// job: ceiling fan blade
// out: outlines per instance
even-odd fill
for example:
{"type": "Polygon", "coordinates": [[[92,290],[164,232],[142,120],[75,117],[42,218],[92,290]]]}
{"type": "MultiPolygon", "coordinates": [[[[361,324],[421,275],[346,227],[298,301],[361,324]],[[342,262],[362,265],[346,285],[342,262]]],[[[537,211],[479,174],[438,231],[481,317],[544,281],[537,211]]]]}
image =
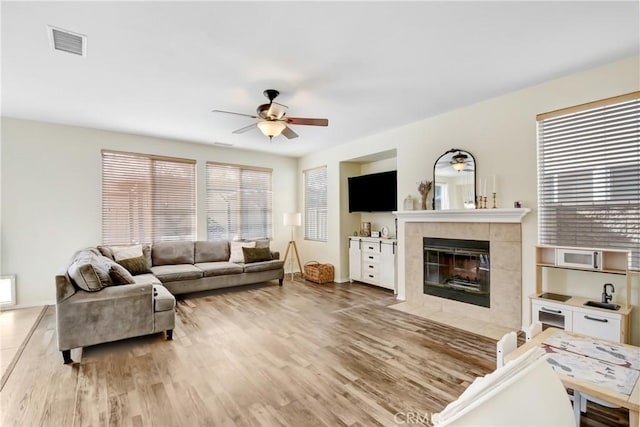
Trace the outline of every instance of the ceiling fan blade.
{"type": "Polygon", "coordinates": [[[247,126],[246,126],[235,130],[231,133],[238,134],[244,133],[255,128],[257,128],[257,123],[254,123],[247,126]]]}
{"type": "Polygon", "coordinates": [[[274,102],[271,102],[271,103],[267,112],[267,116],[272,118],[278,120],[282,119],[286,113],[288,107],[285,105],[274,102]]]}
{"type": "Polygon", "coordinates": [[[322,126],[328,126],[328,119],[312,118],[301,118],[289,117],[285,119],[287,123],[297,125],[301,125],[322,126]]]}
{"type": "Polygon", "coordinates": [[[285,127],[281,134],[285,136],[286,138],[290,139],[297,138],[299,135],[292,130],[291,128],[287,127],[285,127]]]}
{"type": "Polygon", "coordinates": [[[221,113],[237,115],[247,117],[253,118],[257,118],[257,116],[240,113],[233,112],[221,110],[212,110],[212,112],[217,113],[221,113]]]}

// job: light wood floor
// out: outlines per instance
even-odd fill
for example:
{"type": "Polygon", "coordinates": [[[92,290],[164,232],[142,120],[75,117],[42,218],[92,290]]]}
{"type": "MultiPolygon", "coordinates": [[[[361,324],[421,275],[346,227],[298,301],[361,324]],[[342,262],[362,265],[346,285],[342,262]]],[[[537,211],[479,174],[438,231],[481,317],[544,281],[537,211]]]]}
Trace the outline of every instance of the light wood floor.
{"type": "Polygon", "coordinates": [[[22,352],[27,339],[35,325],[43,313],[44,306],[20,309],[0,311],[0,391],[13,367],[17,356],[22,352]]]}
{"type": "MultiPolygon", "coordinates": [[[[286,281],[283,287],[271,284],[189,295],[178,300],[177,323],[173,341],[165,341],[161,334],[73,350],[74,365],[64,365],[56,347],[54,307],[50,307],[34,332],[0,395],[0,425],[86,426],[90,425],[231,426],[350,426],[405,425],[404,416],[422,417],[441,410],[459,395],[476,377],[493,371],[495,363],[495,341],[438,324],[416,316],[387,308],[396,301],[391,292],[361,284],[319,285],[286,281]]],[[[627,425],[627,411],[590,408],[589,416],[582,419],[585,426],[627,425]]]]}

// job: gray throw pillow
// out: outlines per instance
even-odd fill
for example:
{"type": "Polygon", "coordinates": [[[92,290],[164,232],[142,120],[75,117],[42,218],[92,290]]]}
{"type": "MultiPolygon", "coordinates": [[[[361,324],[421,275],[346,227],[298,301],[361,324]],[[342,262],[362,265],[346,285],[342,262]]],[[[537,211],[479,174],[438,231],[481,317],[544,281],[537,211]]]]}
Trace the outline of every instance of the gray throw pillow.
{"type": "Polygon", "coordinates": [[[111,284],[111,279],[104,276],[105,271],[100,267],[98,261],[84,258],[75,260],[68,268],[68,273],[74,284],[81,289],[90,292],[95,292],[100,290],[107,285],[102,282],[111,284]]]}
{"type": "Polygon", "coordinates": [[[121,265],[114,262],[111,266],[109,273],[112,279],[114,285],[119,285],[134,284],[135,280],[129,271],[121,265]]]}

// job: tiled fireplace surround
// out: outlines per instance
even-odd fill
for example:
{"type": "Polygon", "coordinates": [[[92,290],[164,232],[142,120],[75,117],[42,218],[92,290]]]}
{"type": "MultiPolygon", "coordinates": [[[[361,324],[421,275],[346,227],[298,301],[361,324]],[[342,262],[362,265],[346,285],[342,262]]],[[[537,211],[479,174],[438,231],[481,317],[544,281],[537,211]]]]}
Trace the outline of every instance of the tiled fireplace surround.
{"type": "MultiPolygon", "coordinates": [[[[438,319],[437,313],[442,313],[444,317],[458,316],[516,330],[521,326],[522,263],[521,256],[521,223],[485,222],[420,222],[414,219],[406,223],[404,236],[406,305],[428,312],[434,320],[438,319]],[[490,283],[491,289],[490,308],[487,308],[424,294],[423,289],[423,237],[477,240],[485,240],[490,242],[490,254],[491,270],[490,283]]],[[[491,221],[490,217],[485,220],[491,221]]]]}

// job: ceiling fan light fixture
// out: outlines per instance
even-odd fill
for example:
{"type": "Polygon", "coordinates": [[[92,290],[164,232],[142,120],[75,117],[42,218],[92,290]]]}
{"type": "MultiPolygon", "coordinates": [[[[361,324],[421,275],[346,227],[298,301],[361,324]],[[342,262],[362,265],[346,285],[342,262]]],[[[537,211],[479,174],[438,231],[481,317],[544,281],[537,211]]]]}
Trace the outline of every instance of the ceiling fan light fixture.
{"type": "Polygon", "coordinates": [[[286,128],[286,124],[284,122],[272,120],[264,120],[266,121],[261,121],[257,123],[258,128],[260,129],[263,134],[271,139],[276,136],[280,135],[285,128],[286,128]]]}
{"type": "Polygon", "coordinates": [[[463,162],[456,162],[452,164],[453,169],[459,172],[464,170],[466,166],[466,164],[463,160],[463,162]]]}

